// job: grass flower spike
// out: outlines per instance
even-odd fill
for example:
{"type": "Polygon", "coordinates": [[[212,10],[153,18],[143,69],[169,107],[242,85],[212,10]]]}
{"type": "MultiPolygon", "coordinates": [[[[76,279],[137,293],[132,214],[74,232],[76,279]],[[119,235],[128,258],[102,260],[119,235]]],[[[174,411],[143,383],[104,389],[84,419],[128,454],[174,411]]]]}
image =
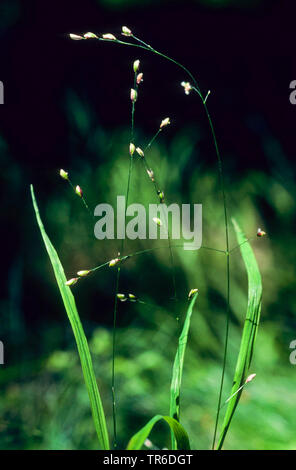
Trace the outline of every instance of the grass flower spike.
{"type": "Polygon", "coordinates": [[[82,271],[78,271],[77,274],[78,276],[83,277],[87,276],[91,271],[92,270],[80,270],[82,271]]]}
{"type": "Polygon", "coordinates": [[[135,73],[137,73],[139,69],[140,65],[140,61],[139,60],[135,60],[133,64],[133,69],[135,73]]]}
{"type": "Polygon", "coordinates": [[[116,40],[116,38],[113,34],[107,33],[108,34],[103,34],[102,37],[104,39],[112,40],[116,40]]]}
{"type": "Polygon", "coordinates": [[[130,98],[132,102],[136,102],[137,98],[137,91],[135,89],[131,89],[130,94],[130,98]]]}
{"type": "Polygon", "coordinates": [[[65,285],[69,286],[70,287],[74,285],[78,282],[79,278],[72,278],[66,282],[65,285]]]}
{"type": "Polygon", "coordinates": [[[70,33],[69,35],[70,39],[75,40],[81,40],[86,39],[82,36],[70,33]]]}
{"type": "Polygon", "coordinates": [[[142,149],[139,147],[138,148],[137,146],[136,151],[141,157],[144,157],[144,153],[142,149]]]}
{"type": "Polygon", "coordinates": [[[88,32],[84,34],[84,38],[87,39],[98,39],[98,36],[95,34],[91,32],[88,32]]]}
{"type": "Polygon", "coordinates": [[[170,124],[170,118],[166,117],[168,118],[166,118],[163,120],[162,121],[160,125],[160,129],[163,129],[161,128],[165,127],[170,124]]]}
{"type": "Polygon", "coordinates": [[[143,73],[139,73],[136,78],[136,83],[139,85],[143,80],[143,73]]]}
{"type": "Polygon", "coordinates": [[[75,189],[76,194],[80,197],[82,198],[83,197],[83,193],[81,188],[78,184],[75,189]]]}
{"type": "Polygon", "coordinates": [[[181,84],[181,86],[185,87],[184,88],[185,94],[188,95],[189,95],[189,94],[192,89],[192,87],[190,83],[188,82],[183,81],[181,84]]]}
{"type": "Polygon", "coordinates": [[[67,172],[62,169],[61,168],[59,173],[62,178],[66,180],[70,179],[68,177],[68,172],[67,172]]]}
{"type": "Polygon", "coordinates": [[[132,36],[132,34],[131,30],[127,27],[126,26],[122,26],[122,32],[121,34],[125,36],[132,36]]]}
{"type": "Polygon", "coordinates": [[[116,259],[112,259],[109,263],[109,267],[112,267],[118,264],[120,260],[119,258],[114,258],[116,259]]]}
{"type": "Polygon", "coordinates": [[[135,145],[132,143],[130,143],[129,150],[130,155],[132,156],[134,153],[135,149],[135,145]]]}

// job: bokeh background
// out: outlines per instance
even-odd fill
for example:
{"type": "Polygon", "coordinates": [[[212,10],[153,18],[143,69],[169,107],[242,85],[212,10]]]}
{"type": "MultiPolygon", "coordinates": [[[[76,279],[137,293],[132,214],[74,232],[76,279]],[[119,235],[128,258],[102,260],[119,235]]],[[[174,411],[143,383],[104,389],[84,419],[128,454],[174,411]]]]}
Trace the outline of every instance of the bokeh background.
{"type": "MultiPolygon", "coordinates": [[[[223,157],[229,214],[236,217],[248,236],[253,236],[259,226],[269,234],[265,240],[254,240],[253,246],[263,278],[263,298],[262,317],[251,371],[258,377],[245,389],[225,443],[225,449],[296,449],[295,426],[296,367],[289,362],[290,342],[296,338],[295,301],[295,127],[296,107],[289,102],[289,83],[296,78],[293,2],[254,0],[163,0],[98,0],[49,2],[2,0],[0,10],[0,79],[4,82],[5,104],[0,106],[1,210],[2,243],[0,323],[0,336],[5,348],[5,364],[0,366],[0,449],[96,449],[97,442],[73,336],[35,220],[28,187],[33,182],[44,224],[62,260],[67,276],[72,277],[79,270],[99,265],[117,254],[118,242],[95,240],[92,221],[79,200],[58,174],[60,167],[68,170],[74,183],[82,186],[90,208],[101,202],[115,203],[117,195],[125,193],[128,170],[131,108],[129,94],[133,79],[132,62],[140,58],[144,78],[136,108],[136,139],[143,148],[167,115],[173,123],[163,132],[147,156],[165,192],[167,202],[203,203],[203,244],[225,249],[222,202],[213,144],[202,105],[194,95],[186,96],[179,83],[187,77],[172,64],[143,51],[107,43],[69,40],[68,33],[92,32],[120,34],[122,24],[130,27],[136,35],[186,65],[198,79],[202,91],[212,90],[208,102],[223,157]]],[[[134,293],[147,304],[119,304],[116,361],[119,447],[124,447],[134,432],[156,413],[168,414],[171,369],[177,344],[176,315],[185,316],[187,291],[198,286],[200,293],[191,328],[184,369],[181,419],[191,438],[192,449],[206,449],[211,447],[220,380],[225,326],[225,257],[220,253],[174,249],[178,302],[171,302],[171,265],[166,248],[130,259],[122,268],[120,291],[134,293]]],[[[115,270],[105,269],[76,286],[73,290],[89,343],[112,437],[111,380],[112,334],[115,270]]],[[[229,395],[247,301],[247,278],[238,250],[231,257],[231,324],[224,399],[229,395]]],[[[150,183],[139,161],[135,163],[131,187],[131,202],[156,202],[150,183]]],[[[169,444],[168,430],[159,425],[150,438],[161,449],[169,444]]],[[[160,242],[126,242],[127,253],[164,243],[160,242]]]]}

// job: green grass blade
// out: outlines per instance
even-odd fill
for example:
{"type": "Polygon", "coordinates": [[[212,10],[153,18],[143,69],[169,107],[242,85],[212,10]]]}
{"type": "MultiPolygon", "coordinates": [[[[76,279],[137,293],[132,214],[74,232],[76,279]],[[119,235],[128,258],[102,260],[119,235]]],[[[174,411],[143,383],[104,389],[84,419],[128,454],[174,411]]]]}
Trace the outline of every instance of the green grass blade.
{"type": "MultiPolygon", "coordinates": [[[[252,249],[244,234],[235,220],[232,220],[243,260],[247,271],[248,279],[248,301],[247,310],[238,358],[235,371],[232,388],[230,396],[236,392],[245,382],[251,362],[260,318],[262,291],[261,275],[252,249]]],[[[221,450],[233,416],[241,395],[242,391],[240,391],[230,400],[226,412],[217,448],[221,450]]]]}
{"type": "Polygon", "coordinates": [[[76,341],[82,369],[89,396],[94,424],[98,436],[100,448],[104,450],[109,450],[109,441],[104,412],[97,384],[95,376],[91,357],[87,341],[79,316],[76,306],[74,297],[69,287],[65,285],[66,277],[63,268],[56,251],[45,231],[39,212],[38,206],[35,198],[33,186],[31,184],[31,194],[36,217],[39,228],[54,271],[56,279],[62,298],[76,341]]]}
{"type": "MultiPolygon", "coordinates": [[[[185,353],[187,342],[193,308],[197,299],[198,293],[195,293],[192,298],[189,304],[186,315],[184,323],[183,328],[179,337],[178,347],[174,361],[172,377],[170,393],[170,416],[179,422],[180,416],[180,393],[184,360],[185,353]]],[[[177,444],[174,436],[172,432],[172,449],[176,449],[177,444]]]]}
{"type": "Polygon", "coordinates": [[[178,421],[168,416],[156,415],[139,431],[131,438],[127,446],[127,450],[141,450],[142,447],[146,439],[147,439],[155,424],[162,419],[169,425],[170,429],[173,433],[177,443],[177,450],[190,450],[190,445],[188,436],[185,430],[178,421]]]}

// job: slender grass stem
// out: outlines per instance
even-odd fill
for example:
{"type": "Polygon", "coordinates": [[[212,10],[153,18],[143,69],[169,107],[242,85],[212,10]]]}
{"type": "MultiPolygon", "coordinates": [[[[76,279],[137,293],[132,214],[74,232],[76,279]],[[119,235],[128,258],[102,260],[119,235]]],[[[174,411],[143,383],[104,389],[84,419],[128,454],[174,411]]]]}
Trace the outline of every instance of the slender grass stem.
{"type": "MultiPolygon", "coordinates": [[[[226,273],[227,277],[226,298],[227,305],[226,318],[226,325],[224,345],[224,353],[223,362],[218,401],[213,441],[212,448],[215,449],[215,442],[219,418],[221,402],[224,380],[228,347],[230,307],[230,277],[229,244],[228,221],[227,207],[223,172],[222,161],[213,124],[206,102],[207,100],[208,94],[204,98],[201,92],[198,84],[195,78],[187,68],[172,58],[156,50],[150,45],[146,43],[132,34],[132,38],[138,43],[138,47],[145,49],[173,63],[186,72],[194,84],[194,88],[201,99],[207,118],[210,128],[213,140],[218,163],[218,169],[220,180],[220,184],[222,195],[224,212],[225,234],[226,249],[225,253],[227,257],[226,260],[226,273]]],[[[135,46],[135,44],[123,41],[117,40],[115,42],[126,45],[135,46]]]]}
{"type": "MultiPolygon", "coordinates": [[[[116,345],[116,330],[118,297],[119,289],[120,273],[121,269],[120,264],[117,269],[116,283],[114,305],[113,315],[112,356],[112,376],[111,380],[112,400],[113,427],[113,444],[114,448],[117,448],[117,436],[116,413],[116,404],[115,381],[115,367],[116,345]]],[[[129,196],[133,162],[133,157],[130,151],[129,167],[127,187],[126,192],[126,207],[128,206],[128,202],[129,196]]],[[[134,126],[135,104],[135,100],[132,101],[131,122],[131,136],[130,140],[133,144],[134,140],[134,126]]],[[[121,242],[120,252],[119,256],[123,256],[125,239],[123,238],[121,242]]],[[[134,72],[134,89],[138,90],[137,89],[136,72],[134,72]]],[[[125,211],[124,217],[126,221],[126,209],[125,211]]]]}

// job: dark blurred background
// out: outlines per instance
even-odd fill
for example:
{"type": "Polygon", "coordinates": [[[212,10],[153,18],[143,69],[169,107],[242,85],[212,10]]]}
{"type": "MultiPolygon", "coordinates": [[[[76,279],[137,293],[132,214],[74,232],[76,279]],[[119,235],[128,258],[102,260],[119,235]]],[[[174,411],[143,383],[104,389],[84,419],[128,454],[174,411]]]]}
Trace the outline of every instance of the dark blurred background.
{"type": "MultiPolygon", "coordinates": [[[[292,1],[234,0],[157,1],[149,0],[98,0],[49,2],[2,0],[0,4],[0,79],[4,84],[5,105],[0,105],[2,268],[0,315],[0,337],[5,349],[5,364],[0,366],[0,449],[95,449],[97,443],[73,337],[35,220],[28,187],[33,182],[45,227],[59,254],[68,278],[78,271],[98,265],[117,255],[118,242],[96,240],[93,235],[93,223],[80,201],[58,174],[60,167],[70,172],[73,183],[81,185],[91,209],[100,202],[115,203],[117,195],[126,193],[130,131],[130,91],[133,81],[132,62],[139,58],[144,76],[136,106],[136,140],[143,148],[165,117],[170,116],[172,124],[162,133],[147,156],[170,202],[203,203],[203,244],[225,249],[222,203],[214,149],[203,107],[196,96],[186,96],[179,83],[188,78],[173,64],[142,50],[98,41],[70,41],[68,33],[112,33],[119,37],[123,24],[132,29],[135,35],[184,64],[196,77],[204,94],[210,89],[209,104],[223,158],[229,213],[237,218],[248,236],[253,236],[259,226],[269,234],[267,239],[254,241],[253,247],[262,273],[264,293],[261,322],[252,369],[258,376],[244,393],[224,447],[231,449],[295,449],[295,408],[296,366],[289,364],[290,342],[296,338],[294,243],[295,211],[295,128],[296,106],[290,103],[290,82],[296,78],[294,9],[292,1]]],[[[176,315],[186,313],[186,293],[195,286],[200,290],[185,361],[182,400],[182,422],[189,433],[193,448],[210,448],[213,431],[222,361],[225,323],[225,256],[207,251],[186,252],[174,249],[178,302],[171,303],[171,268],[167,249],[133,258],[123,268],[120,291],[134,293],[147,304],[120,304],[118,317],[117,378],[119,444],[123,447],[140,426],[157,413],[168,414],[171,368],[177,344],[176,315]]],[[[111,435],[111,354],[115,271],[105,269],[76,286],[73,290],[90,345],[111,435]]],[[[238,251],[231,256],[231,332],[224,398],[228,398],[248,295],[245,270],[238,251]]],[[[136,161],[131,186],[131,202],[156,202],[142,166],[136,161]]],[[[150,438],[160,447],[168,445],[168,435],[160,425],[150,438]]],[[[151,247],[149,242],[126,242],[127,252],[151,247]]]]}

